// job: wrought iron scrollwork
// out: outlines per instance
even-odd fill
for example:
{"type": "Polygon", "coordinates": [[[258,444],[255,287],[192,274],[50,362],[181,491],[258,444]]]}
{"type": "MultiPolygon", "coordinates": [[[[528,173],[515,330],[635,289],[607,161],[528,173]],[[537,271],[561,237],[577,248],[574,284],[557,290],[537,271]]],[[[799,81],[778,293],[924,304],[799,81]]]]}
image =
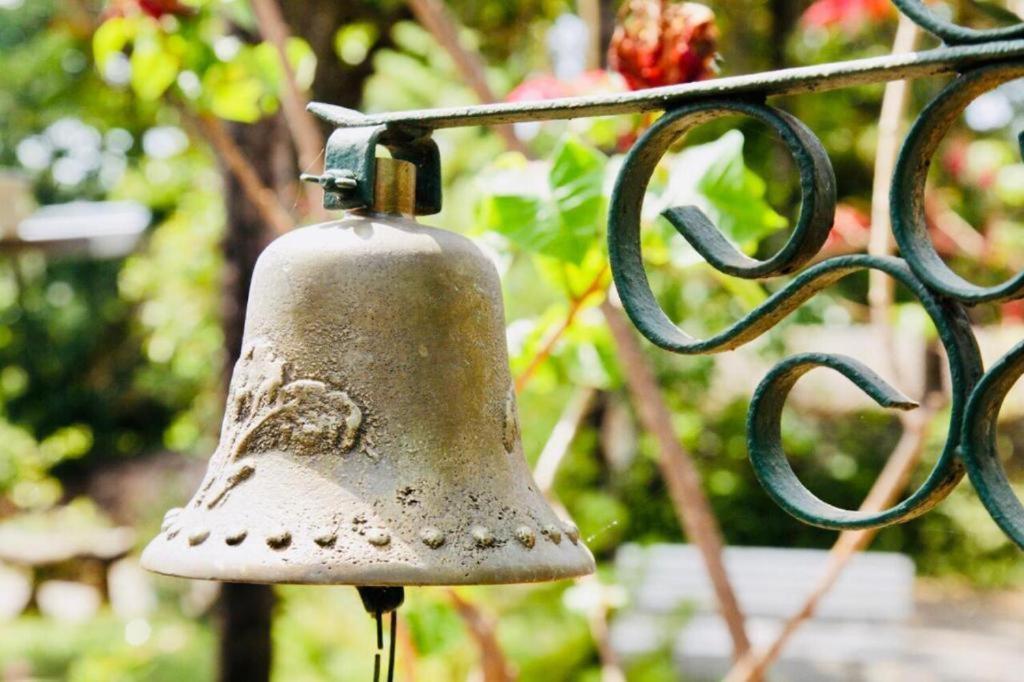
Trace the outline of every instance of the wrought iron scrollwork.
{"type": "MultiPolygon", "coordinates": [[[[950,493],[967,471],[991,515],[1016,543],[1024,548],[1024,506],[1014,494],[995,450],[995,422],[1005,394],[1024,372],[1024,341],[986,373],[964,306],[1024,296],[1024,272],[997,286],[983,287],[964,280],[944,263],[932,244],[925,223],[923,200],[929,162],[949,128],[977,95],[1024,75],[1024,62],[1010,60],[966,69],[919,116],[903,144],[890,189],[893,230],[903,258],[860,256],[833,257],[807,268],[751,312],[715,336],[704,340],[693,338],[671,321],[658,304],[646,278],[640,244],[640,212],[647,184],[664,151],[691,127],[728,114],[745,114],[770,126],[786,144],[800,172],[801,216],[787,243],[773,256],[760,262],[739,252],[697,207],[668,208],[663,214],[710,266],[723,273],[747,279],[760,279],[796,271],[818,253],[831,227],[835,203],[835,179],[826,153],[813,133],[791,115],[757,101],[716,99],[671,108],[639,139],[627,155],[615,186],[609,217],[609,252],[613,275],[623,306],[640,332],[656,346],[681,354],[713,353],[739,347],[764,333],[806,300],[850,273],[871,269],[881,271],[903,284],[917,297],[935,325],[947,355],[952,391],[949,428],[943,448],[923,483],[898,504],[878,512],[843,509],[821,500],[801,483],[783,451],[780,427],[784,402],[799,377],[820,366],[839,372],[884,408],[911,409],[917,405],[860,362],[842,355],[807,353],[787,358],[771,370],[755,391],[748,414],[748,451],[756,476],[777,505],[805,523],[832,529],[876,528],[903,522],[928,511],[950,493]]],[[[1024,24],[981,32],[940,20],[916,0],[896,0],[895,4],[912,20],[950,44],[969,44],[1024,37],[1024,24]]]]}
{"type": "Polygon", "coordinates": [[[854,272],[872,269],[884,272],[906,286],[919,300],[934,323],[947,354],[953,387],[950,426],[945,445],[926,481],[904,501],[882,512],[872,513],[841,509],[822,501],[801,484],[783,454],[779,427],[784,400],[798,378],[814,367],[828,367],[840,372],[883,406],[910,408],[916,406],[860,363],[845,356],[822,354],[800,355],[786,360],[771,371],[755,393],[748,420],[748,451],[760,483],[780,506],[804,522],[823,527],[840,529],[877,527],[905,521],[923,513],[943,499],[961,479],[965,470],[957,454],[962,415],[970,392],[982,373],[982,361],[965,312],[958,303],[929,289],[901,259],[861,255],[833,257],[811,266],[727,329],[705,340],[693,338],[671,321],[659,306],[644,271],[640,241],[640,210],[649,179],[664,150],[690,127],[723,115],[743,113],[769,124],[786,142],[801,173],[801,213],[787,244],[773,257],[759,262],[738,252],[698,208],[668,208],[664,215],[706,261],[721,272],[754,280],[795,271],[819,251],[831,227],[835,203],[835,181],[826,153],[812,133],[792,116],[762,104],[714,101],[671,111],[656,122],[630,150],[618,175],[610,208],[608,244],[614,279],[622,304],[637,329],[655,345],[682,354],[703,354],[735,349],[758,337],[819,292],[854,272]]]}
{"type": "Polygon", "coordinates": [[[902,522],[924,513],[944,498],[962,478],[965,469],[959,458],[960,428],[968,399],[982,372],[981,357],[965,311],[959,304],[932,291],[916,278],[903,259],[857,255],[829,258],[808,269],[781,291],[803,287],[802,297],[807,298],[847,274],[867,269],[884,272],[908,288],[920,302],[935,325],[947,356],[952,388],[949,425],[945,444],[926,480],[902,502],[879,513],[841,509],[819,499],[798,481],[782,449],[780,427],[783,403],[797,379],[815,367],[826,367],[841,373],[881,406],[910,410],[917,405],[860,362],[846,356],[816,353],[798,355],[788,358],[771,370],[755,391],[748,417],[748,451],[755,473],[765,489],[781,507],[804,522],[821,527],[837,529],[874,528],[902,522]]]}
{"type": "Polygon", "coordinates": [[[609,252],[617,287],[630,293],[627,309],[635,323],[649,320],[653,325],[645,335],[660,346],[679,352],[707,352],[711,349],[684,350],[694,343],[677,330],[673,333],[664,328],[666,319],[640,312],[656,305],[643,272],[639,235],[641,206],[650,177],[668,146],[691,128],[719,117],[738,114],[752,117],[773,129],[783,140],[799,169],[801,196],[800,215],[788,241],[774,256],[762,261],[747,257],[726,239],[699,208],[692,206],[670,208],[664,212],[665,217],[702,257],[722,273],[749,279],[767,277],[796,271],[819,251],[831,229],[836,200],[835,177],[826,152],[817,138],[804,124],[788,113],[762,103],[741,101],[713,100],[674,108],[657,120],[632,147],[626,156],[614,187],[609,213],[609,252]]]}
{"type": "Polygon", "coordinates": [[[943,89],[923,111],[912,126],[899,155],[891,187],[892,229],[901,253],[917,276],[938,292],[967,304],[1009,300],[1024,295],[1024,272],[999,285],[984,287],[969,282],[951,270],[936,251],[928,233],[925,217],[924,202],[925,187],[930,161],[946,133],[960,115],[977,96],[1005,82],[1024,76],[1024,62],[1016,61],[976,68],[959,76],[943,89]]]}
{"type": "MultiPolygon", "coordinates": [[[[310,110],[339,129],[363,129],[404,149],[412,139],[422,170],[430,173],[424,189],[439,188],[438,165],[428,138],[434,128],[568,118],[658,110],[666,112],[639,139],[627,155],[616,182],[610,209],[608,240],[613,277],[625,310],[640,332],[656,346],[681,354],[707,354],[737,348],[766,332],[816,293],[855,272],[876,269],[904,285],[919,301],[935,325],[947,356],[951,387],[950,420],[944,445],[925,481],[904,500],[879,513],[842,509],[820,500],[799,481],[782,449],[780,421],[785,400],[797,380],[812,369],[827,368],[839,372],[883,407],[911,409],[916,405],[860,362],[837,354],[807,353],[789,357],[770,370],[753,395],[748,418],[748,448],[754,472],[770,496],[785,510],[806,523],[833,529],[874,528],[903,522],[926,512],[946,496],[967,472],[990,514],[1013,541],[1024,549],[1024,505],[1015,495],[996,452],[995,422],[1007,392],[1024,373],[1024,340],[985,372],[964,306],[1024,297],[1024,272],[996,286],[978,286],[957,275],[942,261],[928,235],[924,213],[924,190],[931,158],[954,121],[976,97],[1003,83],[1024,76],[1024,23],[982,30],[959,25],[938,16],[920,0],[892,0],[898,11],[943,41],[944,46],[927,51],[720,79],[622,94],[369,115],[315,102],[310,110]],[[775,254],[761,261],[741,253],[697,206],[668,208],[663,215],[703,258],[720,272],[745,279],[761,279],[794,273],[794,278],[726,330],[706,339],[693,338],[674,323],[659,306],[645,273],[640,237],[642,204],[652,174],[668,146],[695,126],[726,115],[746,115],[768,126],[783,141],[798,168],[801,193],[799,219],[787,241],[775,254]],[[809,92],[953,72],[957,76],[921,113],[907,134],[889,187],[893,230],[902,258],[859,255],[828,258],[802,270],[819,252],[831,230],[836,199],[835,179],[828,156],[816,136],[795,117],[764,102],[768,96],[809,92]]],[[[366,171],[365,144],[353,153],[328,155],[328,170],[366,171]]],[[[422,209],[437,209],[440,194],[425,193],[422,209]]]]}
{"type": "Polygon", "coordinates": [[[927,8],[922,0],[892,0],[894,5],[905,15],[921,27],[939,38],[948,45],[973,44],[1024,38],[1024,23],[1013,24],[1008,26],[988,29],[974,29],[956,24],[937,15],[927,8]]]}

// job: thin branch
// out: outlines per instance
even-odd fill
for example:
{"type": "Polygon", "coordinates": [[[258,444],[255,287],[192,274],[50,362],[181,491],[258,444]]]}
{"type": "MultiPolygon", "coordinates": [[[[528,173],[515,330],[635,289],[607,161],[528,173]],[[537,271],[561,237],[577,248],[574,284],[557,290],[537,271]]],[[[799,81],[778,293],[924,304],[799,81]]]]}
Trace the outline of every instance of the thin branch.
{"type": "Polygon", "coordinates": [[[553,331],[545,338],[540,347],[523,371],[515,378],[515,392],[520,393],[524,390],[536,371],[550,356],[559,340],[571,326],[587,300],[604,286],[607,269],[605,265],[588,285],[583,292],[571,298],[570,305],[565,317],[553,331]]]}
{"type": "MultiPolygon", "coordinates": [[[[407,4],[416,18],[431,34],[450,56],[460,74],[482,103],[492,103],[499,100],[487,82],[484,65],[479,56],[465,49],[459,39],[457,25],[444,3],[440,0],[407,0],[407,4]]],[[[527,147],[516,135],[510,125],[497,125],[492,127],[503,139],[508,148],[530,156],[527,147]]]]}
{"type": "MultiPolygon", "coordinates": [[[[547,497],[556,511],[568,514],[554,495],[552,488],[557,471],[577,434],[597,395],[597,390],[590,387],[579,388],[567,405],[550,435],[534,468],[533,474],[539,490],[547,497]]],[[[611,646],[608,623],[608,604],[602,599],[596,608],[587,611],[587,621],[601,664],[601,682],[625,682],[626,678],[617,654],[611,646]]],[[[593,585],[599,593],[603,588],[598,575],[592,574],[577,579],[577,585],[584,586],[593,585]]]]}
{"type": "Polygon", "coordinates": [[[485,614],[473,603],[465,599],[453,588],[447,588],[446,592],[455,609],[476,642],[481,653],[481,668],[483,682],[514,682],[516,675],[506,660],[496,636],[494,620],[485,614]]]}
{"type": "MultiPolygon", "coordinates": [[[[602,598],[597,606],[588,613],[588,624],[597,649],[599,659],[601,663],[601,682],[626,682],[627,679],[618,654],[612,646],[608,622],[609,614],[609,607],[606,599],[602,598]]],[[[603,589],[599,578],[595,573],[581,578],[576,582],[580,585],[586,585],[590,583],[596,583],[599,589],[603,589]]]]}
{"type": "Polygon", "coordinates": [[[702,488],[699,474],[691,457],[681,445],[674,431],[671,412],[660,392],[654,372],[620,307],[605,299],[600,306],[612,335],[628,388],[643,426],[657,441],[660,454],[658,462],[678,517],[689,539],[700,551],[718,601],[718,606],[732,639],[735,659],[739,660],[750,648],[743,616],[726,571],[722,557],[723,542],[717,521],[702,488]]]}
{"type": "Polygon", "coordinates": [[[601,62],[602,43],[601,28],[601,18],[602,3],[598,0],[577,0],[577,13],[585,23],[588,29],[586,69],[599,69],[601,62]]]}
{"type": "MultiPolygon", "coordinates": [[[[890,218],[889,188],[900,144],[900,134],[908,100],[908,83],[904,81],[889,82],[885,90],[879,119],[868,250],[872,255],[889,255],[894,249],[890,218]]],[[[774,641],[761,653],[751,652],[737,663],[725,678],[727,682],[743,682],[761,678],[778,658],[796,631],[813,616],[820,602],[834,586],[842,572],[856,554],[868,546],[879,529],[843,531],[830,551],[825,570],[801,606],[786,622],[774,641]]],[[[903,434],[861,506],[863,511],[878,511],[892,504],[907,484],[925,443],[928,425],[936,409],[929,406],[914,412],[900,414],[903,434]]],[[[886,352],[880,353],[890,364],[889,371],[895,374],[897,369],[892,361],[894,340],[888,316],[893,300],[894,282],[883,273],[871,271],[868,296],[872,323],[886,352]]],[[[896,54],[913,51],[920,29],[901,14],[892,52],[896,54]]]]}
{"type": "Polygon", "coordinates": [[[988,244],[984,236],[976,230],[954,210],[936,193],[929,193],[925,198],[924,206],[926,218],[930,225],[947,237],[954,244],[957,249],[966,255],[976,259],[984,258],[988,249],[988,244]]]}
{"type": "MultiPolygon", "coordinates": [[[[909,81],[903,80],[886,83],[878,123],[878,137],[872,190],[871,219],[868,248],[868,253],[875,255],[890,255],[895,248],[891,228],[889,190],[900,144],[904,116],[907,105],[909,81]]],[[[893,335],[887,317],[892,305],[894,293],[894,281],[886,274],[876,270],[870,270],[868,298],[873,326],[887,352],[882,354],[889,361],[891,375],[895,376],[897,369],[892,361],[893,335]]],[[[901,14],[891,53],[898,54],[913,51],[920,33],[915,23],[901,14]]]]}
{"type": "Polygon", "coordinates": [[[541,452],[534,467],[533,474],[539,490],[545,495],[550,495],[557,472],[575,437],[583,420],[589,412],[597,393],[596,389],[589,386],[578,388],[566,405],[541,452]]]}
{"type": "Polygon", "coordinates": [[[397,625],[397,643],[399,651],[398,660],[398,664],[402,671],[400,678],[403,682],[416,682],[418,676],[417,671],[418,652],[408,625],[403,618],[399,618],[397,625]]]}
{"type": "Polygon", "coordinates": [[[181,107],[182,114],[196,126],[210,143],[223,163],[236,179],[245,195],[257,209],[266,224],[277,234],[282,234],[293,228],[294,222],[286,209],[282,206],[274,192],[262,182],[248,158],[228,132],[220,119],[207,114],[197,114],[181,107]]]}
{"type": "MultiPolygon", "coordinates": [[[[273,45],[278,53],[285,77],[281,95],[282,110],[296,149],[300,168],[305,172],[311,172],[324,150],[324,140],[316,121],[306,109],[308,102],[298,85],[295,74],[287,55],[287,42],[290,36],[290,30],[275,0],[250,0],[262,37],[273,45]]],[[[320,191],[311,185],[305,185],[304,192],[311,211],[321,218],[327,215],[321,204],[320,191]]]]}

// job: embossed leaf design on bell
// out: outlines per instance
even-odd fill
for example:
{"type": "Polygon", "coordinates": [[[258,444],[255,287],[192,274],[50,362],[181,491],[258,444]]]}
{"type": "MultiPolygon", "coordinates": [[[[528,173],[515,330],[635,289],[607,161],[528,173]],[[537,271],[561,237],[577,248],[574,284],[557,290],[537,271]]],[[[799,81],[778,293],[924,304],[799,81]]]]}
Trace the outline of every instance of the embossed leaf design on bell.
{"type": "Polygon", "coordinates": [[[198,492],[184,508],[168,511],[161,532],[147,547],[141,561],[150,570],[178,576],[239,582],[352,584],[365,586],[505,583],[549,580],[591,573],[595,566],[574,525],[556,516],[534,484],[522,452],[515,399],[509,373],[500,285],[494,266],[470,240],[451,232],[421,225],[412,218],[416,167],[404,161],[377,158],[373,210],[351,211],[339,220],[296,230],[275,240],[258,259],[251,289],[242,354],[234,370],[220,441],[198,492]]]}

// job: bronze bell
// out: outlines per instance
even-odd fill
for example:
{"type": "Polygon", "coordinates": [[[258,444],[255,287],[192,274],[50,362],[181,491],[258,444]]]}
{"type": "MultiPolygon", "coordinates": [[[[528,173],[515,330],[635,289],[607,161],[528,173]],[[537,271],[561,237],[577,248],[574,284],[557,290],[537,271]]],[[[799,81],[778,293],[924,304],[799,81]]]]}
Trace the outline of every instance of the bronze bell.
{"type": "Polygon", "coordinates": [[[176,576],[237,582],[335,584],[378,586],[515,583],[556,579],[592,573],[595,565],[575,526],[555,515],[533,481],[522,452],[515,396],[509,374],[500,283],[494,266],[471,241],[455,233],[418,224],[414,219],[415,165],[405,161],[376,158],[372,209],[347,212],[340,220],[302,228],[278,238],[260,255],[252,283],[241,356],[234,370],[220,440],[199,490],[185,508],[168,511],[160,534],[146,548],[141,563],[150,570],[176,576]]]}

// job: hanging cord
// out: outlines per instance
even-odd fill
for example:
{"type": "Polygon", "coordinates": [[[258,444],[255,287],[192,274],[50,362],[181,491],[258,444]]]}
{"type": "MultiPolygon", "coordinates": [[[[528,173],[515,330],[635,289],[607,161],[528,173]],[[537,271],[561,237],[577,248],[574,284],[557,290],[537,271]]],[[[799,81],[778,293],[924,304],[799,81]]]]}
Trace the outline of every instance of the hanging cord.
{"type": "Polygon", "coordinates": [[[397,617],[396,610],[404,602],[404,589],[400,587],[357,587],[358,591],[362,600],[364,607],[375,619],[376,631],[376,649],[374,659],[373,682],[380,682],[382,656],[383,652],[383,617],[384,613],[390,613],[390,634],[386,682],[393,682],[395,665],[397,630],[397,617]]]}
{"type": "Polygon", "coordinates": [[[397,629],[397,611],[392,611],[390,615],[390,631],[389,654],[388,667],[387,682],[393,682],[394,674],[396,649],[397,629]]]}
{"type": "Polygon", "coordinates": [[[375,614],[376,629],[377,637],[377,648],[374,657],[374,667],[373,682],[380,682],[381,656],[381,652],[383,648],[383,639],[382,614],[379,609],[375,614]]]}

